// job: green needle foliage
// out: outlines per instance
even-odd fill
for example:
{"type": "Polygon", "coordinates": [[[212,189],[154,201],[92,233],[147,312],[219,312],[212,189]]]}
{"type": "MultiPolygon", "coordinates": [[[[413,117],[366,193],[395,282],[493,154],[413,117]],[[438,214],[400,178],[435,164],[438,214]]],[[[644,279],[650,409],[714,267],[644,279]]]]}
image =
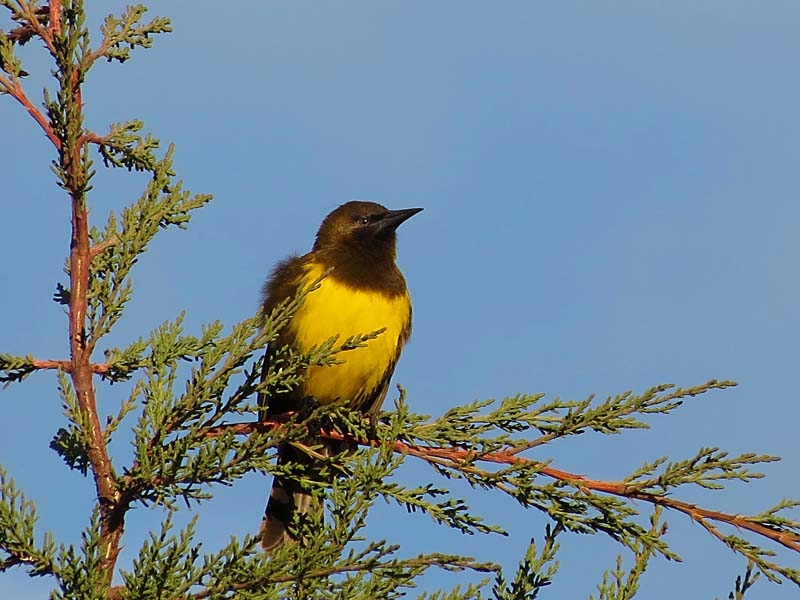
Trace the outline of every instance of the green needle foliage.
{"type": "Polygon", "coordinates": [[[652,416],[673,414],[687,399],[736,384],[713,380],[687,389],[663,384],[639,393],[627,392],[606,399],[562,400],[527,394],[454,406],[438,417],[410,413],[402,390],[393,410],[372,421],[342,407],[307,405],[270,423],[256,423],[256,396],[297,387],[310,365],[333,365],[381,334],[381,330],[342,340],[333,338],[303,356],[280,349],[263,375],[263,352],[319,282],[266,315],[256,315],[230,327],[214,321],[197,332],[186,331],[183,313],[120,348],[100,345],[121,319],[133,294],[131,271],[156,235],[169,228],[183,229],[211,197],[186,191],[173,171],[173,146],[161,154],[159,141],[136,119],[111,125],[104,135],[85,128],[82,84],[96,61],[125,62],[172,28],[165,17],[145,21],[146,8],[138,4],[105,19],[95,42],[86,24],[86,4],[78,0],[41,4],[35,1],[0,0],[11,29],[0,32],[0,92],[23,105],[54,147],[53,172],[72,210],[72,242],[65,266],[66,280],[57,283],[53,300],[68,311],[70,356],[58,361],[0,352],[0,379],[7,387],[41,371],[55,370],[63,417],[50,447],[97,492],[79,545],[59,541],[53,532],[36,533],[37,509],[0,465],[0,573],[16,568],[53,580],[52,599],[359,599],[415,597],[427,600],[479,599],[514,600],[543,598],[557,585],[559,548],[589,534],[602,534],[617,542],[623,552],[598,586],[600,600],[633,598],[652,560],[681,560],[666,541],[665,507],[692,519],[741,558],[747,569],[729,596],[740,600],[758,579],[800,584],[800,572],[776,560],[776,549],[800,550],[800,522],[792,517],[800,501],[786,499],[757,515],[725,514],[678,500],[685,487],[721,490],[730,482],[749,483],[764,476],[757,468],[778,458],[747,453],[735,457],[717,448],[702,448],[686,459],[653,458],[618,482],[603,482],[560,470],[542,452],[586,432],[609,436],[649,428],[652,416]],[[196,518],[177,531],[174,514],[191,504],[202,514],[219,485],[230,486],[252,471],[298,479],[323,509],[296,523],[303,543],[288,544],[265,556],[254,534],[209,550],[196,538],[196,518]],[[366,519],[377,502],[426,520],[430,529],[449,528],[467,535],[506,535],[510,524],[488,522],[452,490],[455,479],[482,493],[513,498],[521,507],[540,512],[547,524],[538,543],[533,539],[512,574],[488,560],[432,550],[417,556],[389,540],[370,540],[366,519]],[[89,222],[89,194],[97,155],[105,167],[147,173],[148,179],[140,198],[96,226],[89,222]],[[22,85],[26,72],[16,50],[35,37],[53,60],[53,82],[36,107],[22,85]],[[117,562],[129,510],[146,504],[164,511],[160,529],[151,533],[130,565],[117,562]],[[275,464],[275,448],[288,442],[319,456],[319,465],[275,464]],[[454,589],[417,592],[421,577],[434,568],[461,574],[454,589]],[[121,382],[130,393],[101,422],[96,399],[121,382]],[[133,452],[127,463],[110,453],[109,444],[122,430],[130,435],[133,452]],[[424,461],[431,477],[411,483],[397,473],[406,461],[424,461]],[[317,452],[324,438],[347,440],[360,449],[328,457],[317,452]]]}
{"type": "MultiPolygon", "coordinates": [[[[633,565],[625,572],[624,567],[624,557],[619,555],[614,569],[604,573],[602,582],[598,586],[599,595],[597,600],[625,600],[634,597],[639,588],[639,583],[646,570],[651,559],[655,554],[651,546],[645,543],[641,543],[633,549],[632,557],[633,565]]],[[[648,533],[653,537],[661,537],[667,532],[666,524],[661,523],[662,512],[661,508],[656,508],[651,515],[648,533]]],[[[590,594],[590,600],[595,600],[594,596],[590,594]]]]}

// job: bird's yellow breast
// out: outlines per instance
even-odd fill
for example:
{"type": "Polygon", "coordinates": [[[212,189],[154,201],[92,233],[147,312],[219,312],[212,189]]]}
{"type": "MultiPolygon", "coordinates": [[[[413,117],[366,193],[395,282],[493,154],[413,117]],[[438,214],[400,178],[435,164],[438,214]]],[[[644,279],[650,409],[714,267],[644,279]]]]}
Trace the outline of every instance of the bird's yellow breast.
{"type": "MultiPolygon", "coordinates": [[[[337,335],[339,344],[353,336],[386,328],[377,338],[366,341],[366,346],[339,354],[336,358],[345,362],[336,365],[310,367],[302,392],[304,396],[312,396],[320,403],[342,402],[358,405],[374,396],[378,387],[391,372],[410,328],[411,308],[409,294],[389,295],[373,290],[356,288],[336,279],[335,271],[322,281],[319,288],[309,293],[288,328],[295,347],[303,353],[337,335]]],[[[304,281],[307,285],[325,272],[321,265],[312,262],[306,269],[304,281]]]]}

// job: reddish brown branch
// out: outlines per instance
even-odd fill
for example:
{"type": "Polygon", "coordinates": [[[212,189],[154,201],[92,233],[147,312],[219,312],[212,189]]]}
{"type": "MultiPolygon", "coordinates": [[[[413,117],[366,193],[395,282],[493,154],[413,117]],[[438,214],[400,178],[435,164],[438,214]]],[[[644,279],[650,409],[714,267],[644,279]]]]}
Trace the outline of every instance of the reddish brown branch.
{"type": "Polygon", "coordinates": [[[120,240],[114,233],[105,240],[101,242],[90,248],[90,259],[92,259],[103,252],[110,247],[116,244],[120,240]]]}
{"type": "MultiPolygon", "coordinates": [[[[23,29],[29,30],[25,34],[28,39],[35,34],[41,38],[51,55],[55,58],[57,54],[54,42],[54,37],[53,33],[56,29],[52,26],[53,5],[41,7],[37,6],[30,2],[20,2],[21,11],[21,15],[24,19],[23,29]]],[[[57,29],[60,33],[60,0],[56,0],[56,5],[58,13],[56,16],[58,25],[57,29]]]]}
{"type": "MultiPolygon", "coordinates": [[[[82,160],[82,150],[85,143],[83,135],[73,135],[68,130],[64,135],[59,153],[60,168],[63,173],[64,185],[71,198],[71,238],[69,262],[70,296],[68,320],[70,353],[69,370],[79,409],[86,427],[87,455],[95,485],[100,514],[100,544],[102,556],[100,566],[106,582],[110,587],[124,529],[124,517],[127,506],[122,500],[99,417],[93,379],[97,366],[91,362],[94,345],[86,330],[91,260],[93,256],[90,240],[89,212],[86,202],[86,166],[82,160]]],[[[62,83],[62,93],[72,105],[74,117],[70,127],[80,130],[83,123],[81,85],[81,64],[71,65],[72,76],[69,81],[62,83]]],[[[66,70],[70,65],[60,65],[61,70],[66,70]]]]}
{"type": "MultiPolygon", "coordinates": [[[[85,324],[88,300],[89,267],[91,259],[89,236],[88,211],[80,188],[84,173],[78,171],[83,168],[78,160],[71,160],[67,166],[70,170],[70,181],[75,182],[72,190],[72,237],[70,259],[70,284],[71,294],[69,318],[70,352],[70,372],[79,408],[89,428],[87,452],[93,475],[101,514],[101,541],[103,553],[102,566],[109,584],[120,548],[120,541],[123,531],[123,515],[118,509],[120,500],[112,466],[98,414],[93,379],[94,370],[91,360],[91,348],[86,335],[85,324]]],[[[75,149],[68,148],[64,154],[76,158],[75,149]]]]}
{"type": "MultiPolygon", "coordinates": [[[[67,360],[50,360],[30,359],[31,364],[37,369],[46,370],[62,370],[71,374],[72,371],[72,362],[67,360]]],[[[91,363],[89,366],[93,374],[103,374],[109,371],[111,367],[106,363],[91,363]]]]}
{"type": "MultiPolygon", "coordinates": [[[[769,539],[795,552],[800,552],[800,535],[773,529],[745,516],[710,510],[663,495],[641,491],[626,483],[594,480],[581,475],[560,470],[543,463],[516,455],[513,448],[506,451],[481,454],[458,448],[430,447],[415,446],[396,440],[392,445],[395,452],[411,455],[440,465],[444,463],[456,468],[478,461],[509,465],[522,464],[534,464],[543,475],[568,483],[583,491],[592,491],[650,503],[681,512],[700,524],[716,536],[721,537],[709,521],[724,523],[746,530],[769,539]]],[[[233,431],[237,434],[246,435],[256,431],[268,431],[283,423],[279,420],[262,422],[232,424],[209,429],[208,436],[218,435],[224,431],[233,431]]],[[[322,430],[322,437],[335,440],[345,440],[345,436],[337,432],[322,430]]],[[[347,440],[361,445],[376,446],[380,443],[374,440],[347,440]]]]}
{"type": "Polygon", "coordinates": [[[66,360],[50,360],[30,359],[30,363],[37,369],[44,370],[50,370],[55,369],[62,370],[66,372],[71,372],[71,362],[66,360]]]}
{"type": "Polygon", "coordinates": [[[85,70],[93,61],[81,60],[74,51],[66,58],[56,48],[62,32],[62,0],[50,0],[47,6],[39,7],[33,2],[20,2],[14,18],[22,22],[22,27],[16,34],[18,43],[22,43],[34,35],[40,37],[55,60],[59,72],[71,74],[69,78],[61,78],[60,101],[68,104],[70,118],[66,132],[56,131],[44,113],[32,104],[16,75],[8,77],[0,73],[0,91],[8,93],[22,105],[39,125],[57,150],[61,184],[68,193],[71,201],[71,238],[69,258],[70,293],[68,319],[70,360],[29,360],[35,369],[60,369],[70,374],[77,404],[86,428],[87,455],[96,488],[101,524],[100,538],[101,556],[100,568],[107,583],[110,587],[124,528],[124,517],[127,506],[117,489],[117,482],[99,418],[93,381],[94,375],[108,371],[109,365],[92,363],[93,343],[86,331],[91,260],[116,241],[114,236],[92,248],[90,241],[89,213],[86,203],[87,166],[82,159],[85,144],[100,140],[96,135],[83,133],[83,108],[81,87],[85,70]]]}
{"type": "Polygon", "coordinates": [[[82,143],[93,143],[99,146],[105,145],[107,138],[100,136],[95,133],[91,131],[87,131],[82,137],[82,143]]]}
{"type": "Polygon", "coordinates": [[[110,46],[110,41],[108,37],[104,37],[101,43],[94,52],[89,55],[87,59],[87,66],[90,66],[100,58],[105,55],[108,50],[110,46]]]}
{"type": "MultiPolygon", "coordinates": [[[[800,552],[800,535],[777,531],[741,515],[710,510],[663,495],[639,491],[635,487],[625,483],[594,480],[583,476],[540,464],[539,469],[541,473],[552,478],[569,483],[583,490],[589,490],[652,503],[684,513],[693,520],[706,527],[706,520],[726,523],[768,538],[796,552],[800,552]]],[[[424,459],[429,456],[447,459],[455,465],[476,459],[476,454],[457,448],[421,448],[410,446],[401,442],[395,442],[395,451],[409,453],[424,459]]],[[[492,453],[477,456],[477,460],[503,464],[536,463],[536,461],[515,455],[513,451],[492,453]]]]}
{"type": "Polygon", "coordinates": [[[56,35],[61,33],[61,0],[50,0],[49,5],[49,19],[51,35],[56,35]]]}
{"type": "Polygon", "coordinates": [[[61,149],[62,142],[56,135],[44,114],[33,105],[25,93],[19,81],[13,81],[0,74],[0,86],[21,104],[39,125],[58,151],[61,149]]]}

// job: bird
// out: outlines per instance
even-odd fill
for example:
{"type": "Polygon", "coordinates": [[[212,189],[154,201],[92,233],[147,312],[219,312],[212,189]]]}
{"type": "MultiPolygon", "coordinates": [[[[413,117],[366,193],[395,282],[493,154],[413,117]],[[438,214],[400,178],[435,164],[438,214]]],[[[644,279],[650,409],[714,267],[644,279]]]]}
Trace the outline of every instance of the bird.
{"type": "MultiPolygon", "coordinates": [[[[363,345],[338,356],[339,364],[309,366],[302,382],[292,390],[259,395],[259,419],[263,420],[300,408],[309,397],[320,405],[336,403],[372,417],[378,413],[386,396],[396,364],[411,333],[412,307],[405,279],[396,263],[396,229],[423,208],[391,210],[378,203],[354,200],[342,204],[325,217],[319,228],[311,251],[301,256],[293,255],[278,263],[263,287],[261,311],[266,317],[277,307],[323,277],[316,288],[308,292],[301,305],[269,345],[264,357],[262,378],[266,377],[277,350],[287,347],[294,352],[305,353],[336,336],[341,340],[379,330],[383,332],[363,345]]],[[[297,538],[292,531],[294,514],[303,515],[312,510],[312,495],[295,480],[275,476],[260,529],[261,546],[268,553],[297,538]]],[[[278,464],[313,463],[314,459],[291,444],[285,443],[278,446],[278,464]]],[[[336,452],[336,445],[329,441],[326,452],[336,452]]]]}

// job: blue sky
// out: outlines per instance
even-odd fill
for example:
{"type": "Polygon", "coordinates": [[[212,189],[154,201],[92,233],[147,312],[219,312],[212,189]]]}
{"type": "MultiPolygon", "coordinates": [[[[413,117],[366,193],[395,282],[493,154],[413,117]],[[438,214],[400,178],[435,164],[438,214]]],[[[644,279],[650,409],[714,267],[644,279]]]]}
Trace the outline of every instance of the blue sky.
{"type": "MultiPolygon", "coordinates": [[[[217,319],[231,325],[254,312],[263,280],[276,260],[309,249],[320,219],[336,205],[355,198],[426,210],[400,229],[399,258],[415,302],[414,334],[395,373],[414,411],[437,415],[456,404],[526,392],[565,397],[605,396],[669,381],[688,387],[714,377],[738,380],[741,387],[695,399],[670,418],[652,419],[653,430],[608,438],[587,435],[541,451],[536,458],[552,458],[555,466],[597,478],[618,479],[646,460],[666,455],[680,459],[707,445],[784,456],[763,481],[716,494],[688,490],[679,497],[730,512],[758,512],[785,497],[799,497],[796,377],[800,324],[798,164],[800,160],[799,5],[786,1],[681,0],[670,2],[265,2],[193,3],[190,10],[166,1],[150,2],[151,13],[170,17],[176,30],[123,66],[97,65],[84,94],[89,125],[102,132],[108,123],[140,117],[161,141],[176,143],[176,170],[190,190],[216,195],[185,232],[165,231],[135,269],[136,299],[109,343],[120,346],[186,309],[189,329],[217,319]]],[[[48,167],[53,151],[21,107],[5,96],[0,103],[5,222],[0,249],[5,258],[0,351],[60,359],[67,348],[63,309],[49,301],[68,248],[68,206],[48,167]]],[[[1,392],[0,460],[41,508],[41,525],[74,542],[85,522],[91,483],[66,470],[47,446],[62,417],[53,374],[43,374],[1,392]]],[[[370,525],[373,534],[406,543],[409,551],[461,551],[514,566],[531,536],[541,537],[545,520],[490,494],[465,492],[481,513],[511,529],[511,538],[465,537],[440,530],[424,519],[381,508],[370,525]]],[[[656,563],[643,584],[641,598],[725,597],[743,563],[680,515],[672,515],[669,540],[685,564],[656,563]]],[[[255,475],[226,490],[201,511],[200,533],[209,550],[258,526],[268,482],[255,475]]],[[[562,573],[543,597],[588,597],[604,569],[613,567],[617,548],[598,536],[563,538],[562,573]]],[[[137,197],[144,179],[118,172],[98,174],[91,205],[96,224],[137,197]]],[[[18,572],[0,578],[0,598],[44,598],[47,586],[18,572]]],[[[143,508],[131,514],[123,564],[160,515],[143,508]]],[[[752,595],[767,600],[794,597],[796,588],[763,584],[752,595]]],[[[122,394],[101,387],[101,406],[114,411],[122,394]]],[[[424,585],[454,584],[459,578],[434,575],[424,585]]],[[[403,475],[415,483],[428,473],[413,465],[403,475]]],[[[48,69],[29,45],[30,66],[48,69]]],[[[130,450],[122,443],[114,449],[123,460],[130,450]]]]}

